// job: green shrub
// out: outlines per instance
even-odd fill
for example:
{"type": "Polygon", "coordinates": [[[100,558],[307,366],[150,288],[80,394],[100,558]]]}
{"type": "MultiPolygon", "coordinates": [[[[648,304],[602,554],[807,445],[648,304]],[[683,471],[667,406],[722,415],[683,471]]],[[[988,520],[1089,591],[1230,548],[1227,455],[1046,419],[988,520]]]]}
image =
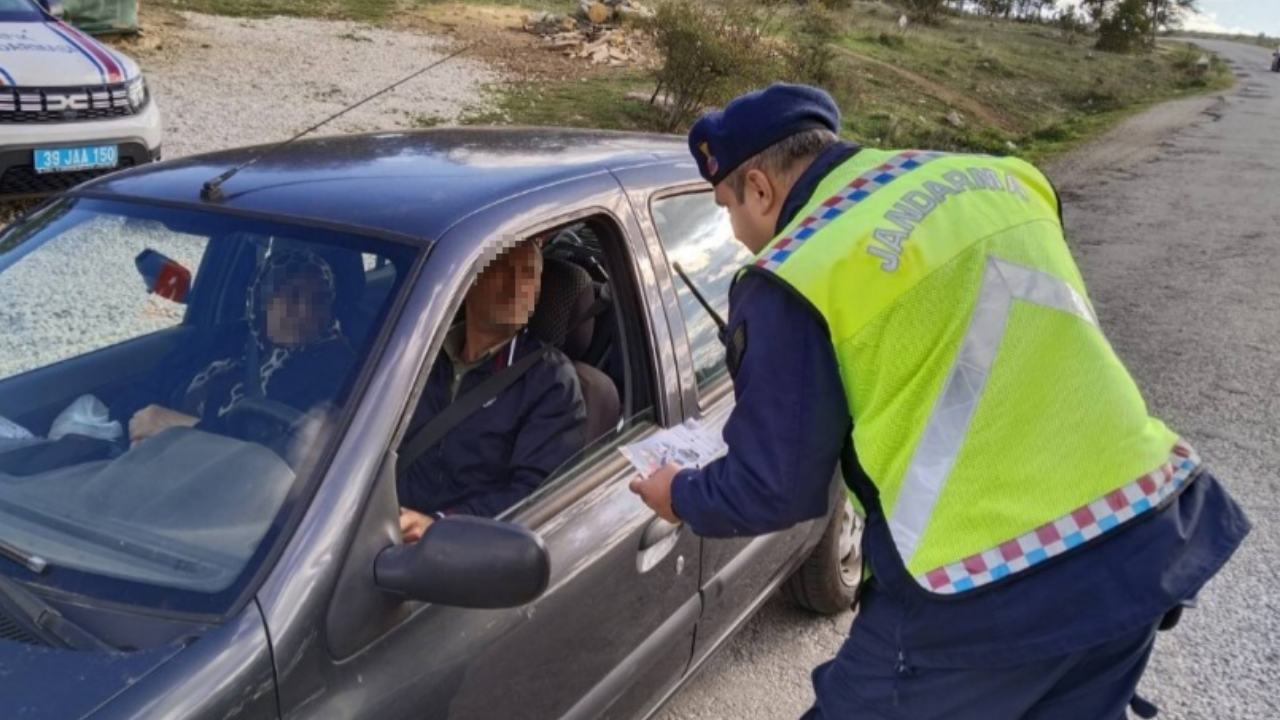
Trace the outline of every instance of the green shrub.
{"type": "Polygon", "coordinates": [[[812,5],[805,10],[796,32],[796,38],[786,57],[788,72],[791,80],[824,87],[832,84],[835,79],[834,69],[835,55],[833,44],[840,39],[841,32],[838,18],[829,10],[819,5],[812,5]]]}
{"type": "Polygon", "coordinates": [[[1074,134],[1067,126],[1061,123],[1054,123],[1035,130],[1030,137],[1034,140],[1048,142],[1062,142],[1071,139],[1074,134]]]}
{"type": "Polygon", "coordinates": [[[1151,28],[1151,20],[1147,7],[1147,0],[1122,0],[1109,15],[1099,23],[1099,38],[1096,46],[1100,50],[1117,53],[1129,53],[1141,47],[1151,28]]]}
{"type": "Polygon", "coordinates": [[[894,49],[900,49],[905,48],[906,44],[905,40],[901,35],[885,32],[881,32],[875,39],[876,42],[886,47],[894,49]]]}
{"type": "Polygon", "coordinates": [[[946,10],[945,0],[902,0],[907,15],[913,21],[931,25],[935,25],[940,22],[946,10]]]}
{"type": "Polygon", "coordinates": [[[685,125],[705,107],[722,104],[737,95],[774,79],[784,71],[781,55],[766,39],[773,17],[774,3],[759,4],[744,0],[728,0],[715,4],[693,0],[669,0],[658,7],[656,15],[647,23],[662,61],[655,72],[656,86],[654,100],[664,91],[668,97],[664,129],[671,132],[685,125]]]}

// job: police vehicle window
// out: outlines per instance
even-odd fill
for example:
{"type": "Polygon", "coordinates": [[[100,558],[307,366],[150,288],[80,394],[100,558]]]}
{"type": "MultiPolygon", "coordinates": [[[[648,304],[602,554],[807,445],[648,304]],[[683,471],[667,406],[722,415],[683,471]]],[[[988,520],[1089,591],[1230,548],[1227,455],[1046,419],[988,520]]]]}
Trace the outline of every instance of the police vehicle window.
{"type": "MultiPolygon", "coordinates": [[[[751,260],[751,254],[734,238],[727,211],[716,205],[711,191],[658,198],[652,202],[652,215],[669,262],[678,263],[722,317],[728,316],[728,292],[735,273],[751,260]]],[[[678,295],[692,353],[699,389],[705,388],[726,374],[724,349],[718,338],[718,327],[687,287],[677,278],[678,295]]]]}
{"type": "Polygon", "coordinates": [[[0,233],[0,425],[0,542],[45,559],[55,570],[32,580],[56,590],[131,605],[220,614],[254,573],[277,529],[305,505],[305,493],[337,439],[352,388],[396,290],[381,294],[383,305],[371,305],[361,252],[388,258],[400,279],[420,250],[371,238],[212,213],[89,199],[64,199],[0,233]]]}

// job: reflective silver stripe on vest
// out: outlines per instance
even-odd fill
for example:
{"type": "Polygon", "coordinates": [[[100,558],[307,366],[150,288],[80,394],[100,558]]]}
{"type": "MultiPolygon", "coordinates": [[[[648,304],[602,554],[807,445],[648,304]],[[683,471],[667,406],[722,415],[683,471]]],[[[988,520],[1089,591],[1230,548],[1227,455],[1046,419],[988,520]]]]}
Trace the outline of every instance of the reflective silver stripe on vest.
{"type": "Polygon", "coordinates": [[[982,287],[956,360],[950,371],[907,470],[889,522],[895,544],[904,564],[909,564],[917,549],[935,505],[958,456],[996,356],[1015,299],[1070,313],[1097,327],[1097,323],[1085,298],[1066,282],[1043,272],[988,256],[982,287]]]}

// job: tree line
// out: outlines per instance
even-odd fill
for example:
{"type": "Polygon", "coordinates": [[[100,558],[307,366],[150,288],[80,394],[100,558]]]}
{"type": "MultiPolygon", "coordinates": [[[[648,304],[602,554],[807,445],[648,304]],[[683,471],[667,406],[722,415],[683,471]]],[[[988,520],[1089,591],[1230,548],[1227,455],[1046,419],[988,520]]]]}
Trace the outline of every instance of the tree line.
{"type": "Polygon", "coordinates": [[[1077,4],[1070,4],[1061,0],[902,0],[907,12],[916,21],[935,22],[948,13],[976,13],[998,18],[1058,25],[1067,33],[1092,33],[1097,35],[1099,49],[1126,52],[1154,44],[1159,30],[1178,28],[1185,13],[1198,11],[1197,0],[1082,0],[1077,4]]]}

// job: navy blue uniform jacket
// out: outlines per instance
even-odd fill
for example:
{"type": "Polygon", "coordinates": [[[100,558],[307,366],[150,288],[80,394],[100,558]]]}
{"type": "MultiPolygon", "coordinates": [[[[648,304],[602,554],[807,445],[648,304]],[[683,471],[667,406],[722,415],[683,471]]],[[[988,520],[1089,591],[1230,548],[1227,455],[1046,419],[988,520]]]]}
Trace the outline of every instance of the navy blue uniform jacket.
{"type": "MultiPolygon", "coordinates": [[[[1012,663],[1073,652],[1114,639],[1158,618],[1191,596],[1223,565],[1250,529],[1244,514],[1213,477],[1204,472],[1163,512],[1153,513],[1099,543],[987,588],[943,601],[909,590],[899,593],[904,610],[899,635],[903,653],[920,666],[967,666],[1012,663]]],[[[703,537],[756,536],[826,515],[830,482],[852,424],[831,343],[822,320],[798,295],[761,271],[749,271],[731,288],[728,338],[742,330],[745,346],[734,381],[736,405],[723,431],[729,454],[699,471],[681,471],[672,487],[674,511],[703,537]]],[[[904,578],[885,524],[872,514],[864,538],[863,551],[881,585],[914,586],[914,580],[904,578]]],[[[858,151],[855,146],[839,145],[822,154],[798,180],[779,220],[779,232],[804,207],[825,174],[858,151]]]]}
{"type": "MultiPolygon", "coordinates": [[[[424,513],[461,514],[494,517],[531,494],[559,467],[583,449],[585,440],[585,407],[575,370],[567,357],[553,348],[517,381],[488,405],[463,420],[397,480],[400,505],[424,513]]],[[[453,367],[447,353],[440,352],[405,438],[410,438],[449,404],[453,367]]],[[[512,340],[514,353],[508,344],[495,353],[493,360],[471,371],[464,378],[456,394],[459,399],[499,371],[542,347],[543,343],[526,331],[512,340]]]]}

